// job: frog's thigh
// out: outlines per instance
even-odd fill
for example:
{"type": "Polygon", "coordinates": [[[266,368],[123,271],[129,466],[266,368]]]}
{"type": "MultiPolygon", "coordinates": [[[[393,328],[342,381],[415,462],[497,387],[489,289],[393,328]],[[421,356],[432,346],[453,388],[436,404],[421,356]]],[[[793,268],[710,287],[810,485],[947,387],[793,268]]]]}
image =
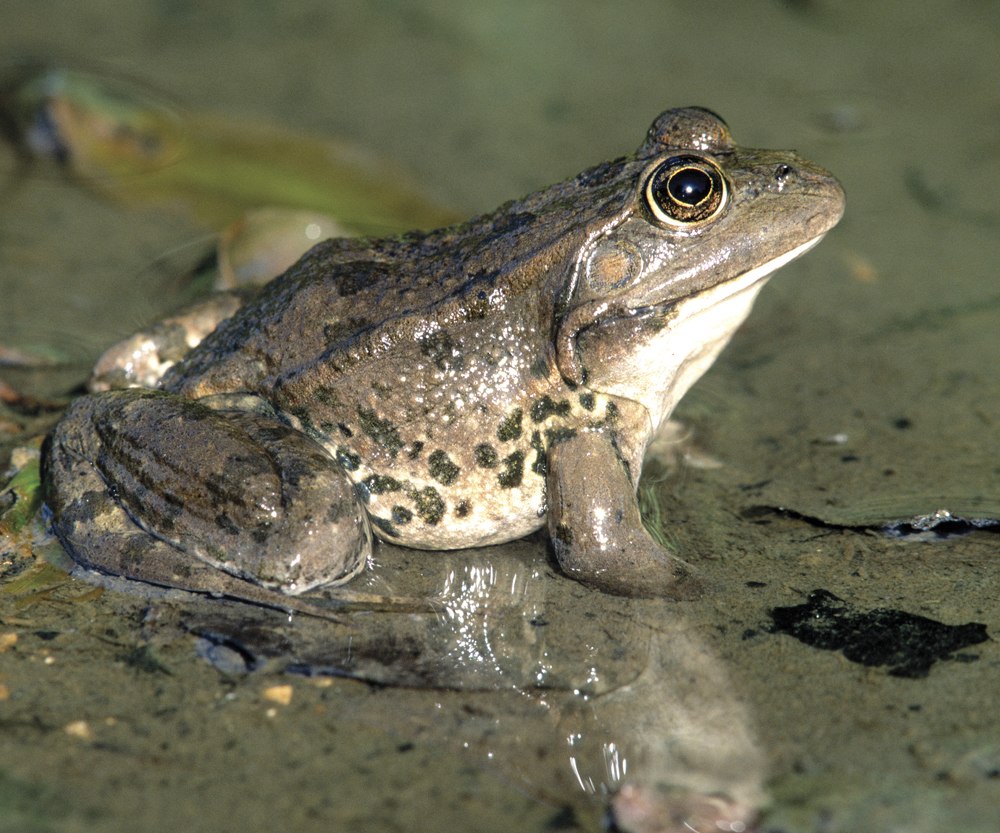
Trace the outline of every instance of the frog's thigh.
{"type": "Polygon", "coordinates": [[[151,536],[136,526],[122,508],[110,497],[108,488],[93,464],[70,450],[70,446],[58,438],[58,428],[47,461],[47,476],[50,486],[48,501],[56,519],[54,525],[64,545],[78,563],[108,573],[142,579],[160,584],[191,589],[205,590],[200,574],[218,571],[192,559],[172,546],[151,536]]]}
{"type": "Polygon", "coordinates": [[[370,531],[353,487],[332,458],[317,443],[276,420],[254,414],[215,411],[159,392],[128,390],[79,399],[53,434],[48,459],[51,504],[59,533],[79,561],[137,578],[158,582],[148,552],[143,559],[112,556],[115,537],[123,550],[139,530],[185,553],[190,563],[197,561],[265,586],[294,593],[347,580],[363,567],[371,547],[370,531]]]}
{"type": "Polygon", "coordinates": [[[701,592],[702,582],[693,568],[660,548],[643,528],[634,487],[625,464],[608,435],[599,431],[584,431],[551,447],[548,453],[547,487],[549,528],[556,556],[562,569],[569,575],[587,584],[617,595],[643,597],[690,598],[701,592]]]}
{"type": "Polygon", "coordinates": [[[251,587],[140,529],[122,508],[109,497],[108,488],[92,464],[58,451],[51,456],[49,475],[75,485],[71,495],[59,489],[50,497],[57,519],[55,526],[61,540],[74,559],[83,566],[114,575],[119,575],[160,585],[216,594],[242,595],[234,585],[238,583],[251,587]]]}

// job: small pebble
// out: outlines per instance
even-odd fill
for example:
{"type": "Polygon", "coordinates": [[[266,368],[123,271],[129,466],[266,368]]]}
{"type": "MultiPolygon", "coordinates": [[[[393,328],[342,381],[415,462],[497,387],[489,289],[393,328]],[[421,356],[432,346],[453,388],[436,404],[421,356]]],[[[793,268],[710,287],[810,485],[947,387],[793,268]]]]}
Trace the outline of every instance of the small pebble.
{"type": "Polygon", "coordinates": [[[86,740],[93,740],[93,734],[86,720],[79,720],[69,723],[64,727],[64,731],[68,734],[75,737],[86,740]]]}
{"type": "Polygon", "coordinates": [[[263,692],[264,698],[281,705],[288,705],[291,701],[293,693],[293,685],[277,685],[266,688],[263,692]]]}

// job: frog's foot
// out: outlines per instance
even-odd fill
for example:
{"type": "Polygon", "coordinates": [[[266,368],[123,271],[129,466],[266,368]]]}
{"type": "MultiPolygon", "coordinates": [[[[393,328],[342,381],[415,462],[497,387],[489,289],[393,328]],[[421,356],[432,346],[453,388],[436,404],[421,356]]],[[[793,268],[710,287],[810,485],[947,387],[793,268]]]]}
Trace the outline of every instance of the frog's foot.
{"type": "Polygon", "coordinates": [[[166,371],[180,360],[222,321],[233,315],[249,296],[249,292],[232,290],[215,293],[140,332],[133,335],[107,349],[98,360],[88,381],[88,389],[93,393],[133,387],[155,387],[166,371]]]}
{"type": "Polygon", "coordinates": [[[45,461],[54,526],[73,557],[85,566],[143,581],[251,599],[265,591],[297,594],[346,581],[363,569],[371,549],[371,533],[354,489],[337,464],[319,444],[275,419],[258,414],[216,410],[159,392],[132,389],[85,397],[76,401],[50,438],[45,461]],[[246,592],[233,592],[245,584],[246,592]]]}
{"type": "Polygon", "coordinates": [[[721,795],[703,794],[681,788],[671,788],[661,785],[626,783],[612,796],[609,814],[612,829],[634,831],[638,833],[683,833],[706,830],[747,830],[759,812],[756,808],[721,795]]]}
{"type": "Polygon", "coordinates": [[[581,433],[552,447],[548,455],[547,487],[549,528],[556,556],[563,571],[583,583],[616,595],[646,598],[692,599],[704,592],[706,582],[694,568],[660,548],[643,528],[631,476],[612,439],[598,431],[581,433]]]}
{"type": "Polygon", "coordinates": [[[555,554],[564,573],[584,584],[614,595],[638,598],[664,598],[672,600],[687,600],[698,598],[705,591],[707,583],[698,571],[682,560],[662,550],[648,537],[621,538],[613,544],[606,543],[600,536],[576,536],[570,527],[561,526],[552,531],[555,554]]]}
{"type": "Polygon", "coordinates": [[[355,627],[351,619],[341,613],[343,606],[329,607],[312,604],[307,598],[292,596],[251,583],[192,558],[187,554],[139,529],[126,518],[120,529],[113,530],[112,512],[104,516],[99,524],[93,523],[93,507],[90,501],[82,501],[66,507],[62,524],[56,527],[61,542],[79,565],[94,572],[126,577],[134,590],[146,585],[206,594],[214,598],[229,598],[250,604],[319,618],[339,624],[355,627]],[[129,577],[141,574],[141,583],[129,577]]]}

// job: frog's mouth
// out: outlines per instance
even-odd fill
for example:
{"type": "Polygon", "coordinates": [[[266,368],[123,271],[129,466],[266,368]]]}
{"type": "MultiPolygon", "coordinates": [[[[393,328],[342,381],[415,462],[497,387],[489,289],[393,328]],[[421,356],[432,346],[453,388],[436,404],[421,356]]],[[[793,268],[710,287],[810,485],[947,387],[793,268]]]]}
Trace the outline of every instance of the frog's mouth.
{"type": "MultiPolygon", "coordinates": [[[[638,314],[667,309],[676,311],[672,318],[677,318],[679,313],[685,318],[700,316],[752,288],[755,294],[774,272],[801,256],[819,243],[826,232],[781,255],[742,274],[707,288],[697,290],[687,295],[673,298],[664,303],[648,305],[633,311],[638,314]]],[[[741,323],[745,314],[733,326],[733,330],[741,323]]]]}

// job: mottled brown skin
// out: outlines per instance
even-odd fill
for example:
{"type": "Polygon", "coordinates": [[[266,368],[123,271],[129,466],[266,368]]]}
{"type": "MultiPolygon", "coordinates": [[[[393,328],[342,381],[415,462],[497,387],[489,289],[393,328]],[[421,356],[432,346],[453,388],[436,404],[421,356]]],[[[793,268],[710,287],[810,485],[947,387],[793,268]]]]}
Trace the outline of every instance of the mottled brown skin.
{"type": "Polygon", "coordinates": [[[245,580],[293,593],[347,580],[365,565],[368,523],[385,540],[428,549],[460,548],[511,540],[548,525],[562,570],[585,583],[623,595],[687,597],[700,586],[692,569],[658,547],[642,529],[634,493],[646,445],[684,391],[709,365],[747,311],[767,273],[817,240],[840,218],[844,196],[833,178],[793,154],[738,149],[721,121],[705,110],[664,112],[635,156],[609,162],[460,226],[390,239],[334,239],[319,245],[216,328],[161,378],[157,394],[130,389],[91,395],[73,407],[52,438],[48,463],[57,530],[78,561],[148,580],[154,569],[109,558],[107,542],[140,530],[166,547],[245,580]],[[108,495],[100,510],[80,511],[79,467],[91,467],[108,495]]]}

